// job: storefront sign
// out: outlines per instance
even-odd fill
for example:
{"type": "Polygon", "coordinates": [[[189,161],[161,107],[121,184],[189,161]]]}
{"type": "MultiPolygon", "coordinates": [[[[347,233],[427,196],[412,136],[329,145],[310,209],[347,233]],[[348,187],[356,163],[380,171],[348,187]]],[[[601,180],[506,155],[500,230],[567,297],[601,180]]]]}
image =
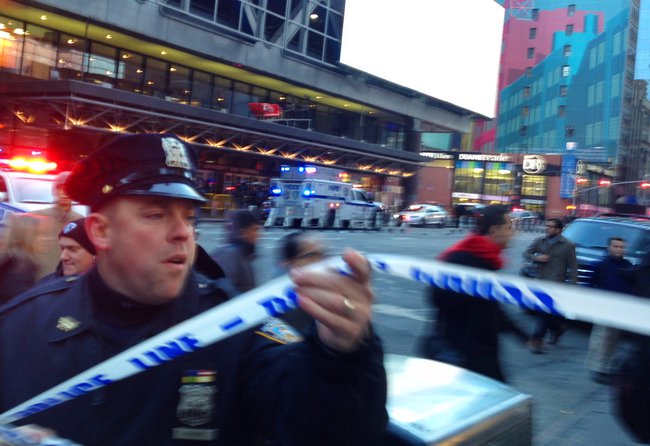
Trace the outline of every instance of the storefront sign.
{"type": "Polygon", "coordinates": [[[562,159],[561,175],[560,182],[560,198],[572,198],[576,184],[576,176],[579,169],[577,159],[572,155],[565,155],[562,159]]]}
{"type": "Polygon", "coordinates": [[[454,159],[454,158],[453,154],[444,153],[440,152],[420,152],[420,155],[423,156],[438,160],[450,160],[454,159]]]}
{"type": "Polygon", "coordinates": [[[522,168],[525,173],[532,174],[539,174],[543,172],[546,168],[546,162],[543,156],[536,155],[525,155],[523,161],[522,168]]]}
{"type": "Polygon", "coordinates": [[[461,161],[472,161],[495,162],[511,162],[513,158],[509,155],[499,154],[490,154],[468,153],[460,153],[457,158],[461,161]]]}
{"type": "Polygon", "coordinates": [[[481,198],[480,194],[476,194],[459,192],[453,192],[452,194],[452,198],[458,198],[475,199],[479,199],[481,198]]]}

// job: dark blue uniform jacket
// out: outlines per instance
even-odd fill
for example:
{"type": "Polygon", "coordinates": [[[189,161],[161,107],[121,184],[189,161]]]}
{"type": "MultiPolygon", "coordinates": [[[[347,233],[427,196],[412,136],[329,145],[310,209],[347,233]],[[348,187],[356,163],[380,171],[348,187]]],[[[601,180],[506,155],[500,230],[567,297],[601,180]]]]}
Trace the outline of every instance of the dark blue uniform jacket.
{"type": "MultiPolygon", "coordinates": [[[[353,445],[374,444],[374,436],[382,432],[387,419],[385,409],[386,385],[382,351],[378,338],[372,337],[359,351],[349,355],[334,354],[321,345],[313,332],[302,342],[284,343],[258,328],[232,337],[23,419],[16,424],[35,423],[56,430],[60,436],[87,445],[258,445],[353,445]]],[[[0,310],[0,412],[4,412],[125,349],[224,301],[224,294],[212,288],[208,280],[197,274],[191,276],[181,297],[166,306],[128,309],[112,309],[103,294],[116,294],[104,286],[95,269],[79,279],[52,281],[18,297],[0,310]]]]}

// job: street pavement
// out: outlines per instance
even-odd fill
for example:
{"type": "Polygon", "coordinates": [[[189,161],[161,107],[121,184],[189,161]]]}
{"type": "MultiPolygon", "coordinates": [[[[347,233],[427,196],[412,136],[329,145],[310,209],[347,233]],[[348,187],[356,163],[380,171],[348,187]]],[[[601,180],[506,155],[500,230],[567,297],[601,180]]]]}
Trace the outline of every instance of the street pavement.
{"type": "MultiPolygon", "coordinates": [[[[562,337],[557,345],[545,347],[544,354],[532,355],[516,336],[502,335],[502,364],[510,385],[519,391],[533,397],[533,446],[623,446],[635,444],[617,421],[610,388],[591,381],[584,364],[590,327],[578,322],[562,337]]],[[[418,341],[425,332],[432,315],[425,297],[425,286],[388,275],[376,274],[373,279],[376,296],[374,308],[374,327],[382,338],[388,354],[417,355],[418,341]]],[[[404,231],[395,228],[381,231],[312,231],[323,239],[331,254],[340,254],[344,248],[349,246],[366,253],[400,254],[431,259],[445,248],[464,236],[467,232],[449,228],[409,228],[404,231]]],[[[262,232],[255,266],[261,284],[270,279],[279,240],[289,231],[275,228],[262,232]]],[[[503,272],[516,273],[521,262],[521,253],[540,232],[519,232],[505,253],[506,265],[503,272]]],[[[200,225],[200,243],[210,250],[223,241],[225,236],[222,224],[205,222],[200,225]]],[[[513,306],[506,306],[506,311],[526,331],[532,330],[535,317],[513,306]]]]}

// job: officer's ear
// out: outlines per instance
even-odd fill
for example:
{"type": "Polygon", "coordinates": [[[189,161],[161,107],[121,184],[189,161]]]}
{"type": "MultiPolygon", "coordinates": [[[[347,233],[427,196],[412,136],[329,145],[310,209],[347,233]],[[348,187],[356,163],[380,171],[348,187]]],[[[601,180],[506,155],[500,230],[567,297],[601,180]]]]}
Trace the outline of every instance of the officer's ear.
{"type": "Polygon", "coordinates": [[[106,215],[95,212],[87,216],[85,222],[85,228],[88,236],[92,244],[94,245],[97,252],[107,250],[109,245],[108,234],[108,220],[106,215]]]}

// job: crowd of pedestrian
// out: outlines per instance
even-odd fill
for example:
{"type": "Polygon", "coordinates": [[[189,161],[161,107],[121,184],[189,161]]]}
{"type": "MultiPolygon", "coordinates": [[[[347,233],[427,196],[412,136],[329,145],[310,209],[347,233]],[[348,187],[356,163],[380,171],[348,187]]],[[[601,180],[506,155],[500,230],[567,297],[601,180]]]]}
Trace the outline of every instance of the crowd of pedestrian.
{"type": "MultiPolygon", "coordinates": [[[[120,135],[56,179],[53,191],[55,204],[42,212],[10,216],[0,246],[0,339],[12,339],[20,342],[0,342],[0,409],[1,413],[171,327],[259,286],[254,269],[260,226],[256,213],[243,209],[228,214],[227,239],[209,254],[197,241],[197,208],[204,200],[196,185],[196,158],[191,149],[172,135],[120,135]],[[72,211],[72,199],[90,208],[85,218],[72,211]],[[47,374],[38,364],[47,364],[47,374]]],[[[219,445],[372,445],[383,435],[387,419],[385,407],[387,387],[381,342],[372,329],[370,266],[360,254],[350,250],[342,256],[352,272],[344,277],[334,271],[302,268],[327,256],[324,244],[318,238],[299,230],[284,237],[278,245],[276,275],[288,274],[295,284],[299,308],[217,343],[194,351],[93,392],[78,392],[76,397],[46,410],[36,410],[18,422],[35,424],[37,432],[55,432],[80,443],[92,445],[179,444],[200,439],[219,445]]],[[[429,358],[456,365],[501,381],[507,381],[500,363],[499,335],[508,331],[533,353],[543,354],[546,344],[556,344],[568,327],[567,320],[544,313],[537,314],[533,329],[523,328],[509,318],[498,302],[471,297],[462,290],[432,286],[428,296],[436,314],[421,352],[429,358]]],[[[594,324],[585,361],[595,381],[614,385],[622,415],[640,441],[650,442],[647,419],[650,397],[650,339],[594,324]],[[615,361],[616,344],[623,337],[635,347],[626,361],[615,361]]],[[[473,232],[438,255],[441,261],[497,272],[503,265],[502,254],[513,237],[513,221],[506,206],[483,206],[472,218],[473,232]]],[[[523,254],[527,274],[538,280],[576,285],[577,271],[576,247],[562,235],[563,221],[548,218],[544,236],[535,239],[523,254]]],[[[636,268],[625,257],[625,239],[610,238],[606,256],[595,268],[592,287],[649,298],[650,255],[636,268]]]]}

